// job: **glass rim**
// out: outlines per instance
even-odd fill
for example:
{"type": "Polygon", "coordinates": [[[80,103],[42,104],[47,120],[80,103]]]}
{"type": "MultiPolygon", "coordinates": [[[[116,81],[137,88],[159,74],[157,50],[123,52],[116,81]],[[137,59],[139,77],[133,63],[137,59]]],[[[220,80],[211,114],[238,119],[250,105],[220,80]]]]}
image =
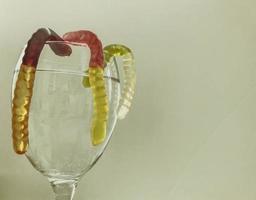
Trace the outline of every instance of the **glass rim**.
{"type": "MultiPolygon", "coordinates": [[[[81,76],[85,76],[85,77],[89,76],[87,70],[69,70],[61,69],[62,70],[57,69],[47,68],[37,67],[35,71],[41,71],[41,72],[45,71],[57,73],[63,73],[76,75],[81,76]]],[[[48,40],[50,41],[46,41],[45,44],[48,45],[55,43],[56,44],[64,44],[89,48],[87,44],[85,43],[72,42],[63,40],[62,41],[54,40],[48,40]]],[[[118,82],[116,83],[121,83],[121,81],[119,77],[119,75],[117,75],[117,77],[105,74],[103,75],[104,79],[110,79],[113,81],[118,82]]],[[[13,73],[15,73],[19,72],[19,65],[16,65],[16,67],[13,71],[13,73]]],[[[23,54],[26,48],[27,44],[25,44],[22,50],[23,54]]],[[[18,61],[18,63],[21,62],[22,57],[20,57],[20,61],[18,61]]],[[[88,65],[88,67],[87,69],[90,67],[88,65]]],[[[116,66],[116,63],[115,64],[116,66]]]]}
{"type": "MultiPolygon", "coordinates": [[[[43,72],[52,72],[58,74],[65,74],[76,75],[80,76],[89,77],[89,75],[86,69],[86,71],[80,71],[70,70],[60,69],[62,70],[56,69],[39,68],[41,67],[35,69],[37,70],[34,71],[38,72],[36,71],[43,72]]],[[[121,82],[119,78],[111,76],[105,75],[102,77],[105,79],[111,79],[111,80],[116,82],[119,83],[121,82]]],[[[19,72],[20,71],[19,69],[15,69],[14,72],[15,73],[19,72]]]]}
{"type": "Polygon", "coordinates": [[[48,45],[54,43],[66,44],[70,45],[79,46],[87,47],[89,46],[85,43],[73,42],[62,40],[63,41],[53,40],[49,40],[44,43],[48,45]]]}

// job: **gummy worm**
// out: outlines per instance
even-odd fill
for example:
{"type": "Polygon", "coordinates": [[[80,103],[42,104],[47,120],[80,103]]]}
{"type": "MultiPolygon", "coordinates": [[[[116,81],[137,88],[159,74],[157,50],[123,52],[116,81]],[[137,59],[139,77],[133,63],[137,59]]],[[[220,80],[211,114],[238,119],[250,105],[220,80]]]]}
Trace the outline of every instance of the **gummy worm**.
{"type": "Polygon", "coordinates": [[[125,118],[125,117],[129,110],[131,106],[131,102],[133,98],[134,94],[135,87],[136,81],[136,74],[134,64],[134,57],[130,49],[127,47],[123,45],[116,44],[112,44],[105,47],[104,46],[104,50],[105,66],[106,66],[110,63],[111,63],[114,57],[122,57],[123,66],[124,74],[124,78],[123,87],[120,100],[119,105],[117,112],[118,118],[121,119],[125,118]]]}
{"type": "MultiPolygon", "coordinates": [[[[46,41],[63,41],[63,39],[56,34],[53,30],[49,29],[41,28],[34,33],[29,41],[28,41],[22,61],[14,91],[14,96],[12,102],[12,128],[13,132],[12,135],[13,141],[13,145],[14,149],[17,154],[24,154],[28,148],[29,140],[28,126],[30,105],[33,92],[33,88],[36,70],[39,58],[40,55],[46,41]]],[[[59,56],[69,56],[71,53],[71,48],[67,45],[59,43],[60,44],[55,44],[51,43],[53,44],[49,44],[54,53],[59,56]]]]}
{"type": "Polygon", "coordinates": [[[108,110],[109,110],[107,97],[105,83],[103,75],[104,71],[104,65],[103,51],[101,42],[94,33],[84,30],[79,31],[66,33],[62,38],[66,41],[75,42],[86,45],[90,48],[91,56],[89,66],[89,84],[92,90],[93,98],[93,113],[91,131],[91,136],[92,144],[95,145],[101,144],[105,140],[106,136],[106,129],[108,117],[108,110]]]}

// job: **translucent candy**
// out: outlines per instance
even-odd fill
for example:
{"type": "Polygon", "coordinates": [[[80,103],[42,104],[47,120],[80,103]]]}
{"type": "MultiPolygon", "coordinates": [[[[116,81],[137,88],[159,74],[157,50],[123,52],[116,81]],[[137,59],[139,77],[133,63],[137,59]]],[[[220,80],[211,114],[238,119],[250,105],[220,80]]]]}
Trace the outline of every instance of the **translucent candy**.
{"type": "Polygon", "coordinates": [[[35,77],[35,73],[36,69],[33,67],[25,65],[21,65],[20,71],[18,75],[18,79],[16,83],[16,87],[14,91],[14,95],[12,109],[12,116],[13,142],[13,146],[16,153],[21,154],[25,153],[27,149],[28,145],[28,123],[29,111],[31,100],[31,99],[33,92],[33,86],[35,77]]]}
{"type": "MultiPolygon", "coordinates": [[[[40,54],[44,46],[46,41],[51,40],[64,41],[55,32],[50,29],[41,28],[36,31],[32,36],[28,42],[22,61],[16,84],[14,91],[13,103],[12,108],[12,114],[13,144],[15,152],[19,154],[24,154],[27,149],[29,141],[28,132],[28,125],[29,111],[33,90],[36,69],[40,54]]],[[[56,55],[63,56],[69,56],[72,52],[70,47],[65,44],[49,44],[52,49],[56,55]]]]}
{"type": "Polygon", "coordinates": [[[97,35],[90,31],[86,30],[81,30],[79,31],[69,32],[63,35],[63,39],[66,41],[74,42],[87,45],[89,47],[91,55],[91,57],[89,65],[91,67],[103,67],[103,55],[102,44],[100,40],[98,39],[97,35]]]}
{"type": "MultiPolygon", "coordinates": [[[[13,143],[15,151],[19,154],[25,153],[29,143],[28,130],[28,125],[29,111],[32,95],[36,69],[39,57],[44,45],[47,40],[62,40],[55,32],[50,29],[40,29],[34,33],[28,43],[19,73],[14,92],[12,114],[13,112],[12,128],[13,126],[13,143]]],[[[84,30],[66,33],[62,38],[66,41],[75,42],[86,45],[90,48],[91,54],[90,64],[88,72],[90,78],[84,78],[83,85],[92,89],[93,101],[93,111],[91,131],[91,136],[92,144],[95,145],[101,144],[106,138],[107,124],[109,108],[108,101],[103,73],[104,67],[103,51],[101,42],[94,33],[84,30]]],[[[136,74],[134,66],[134,60],[133,55],[130,49],[122,45],[113,44],[104,48],[105,66],[107,66],[112,60],[115,57],[121,56],[123,61],[124,78],[122,92],[118,110],[118,118],[123,119],[130,109],[132,99],[134,95],[134,91],[136,80],[136,74]]],[[[56,55],[63,56],[68,56],[72,53],[71,49],[67,44],[49,44],[56,55]]]]}
{"type": "Polygon", "coordinates": [[[123,69],[124,74],[124,78],[121,96],[117,113],[118,113],[118,118],[121,119],[125,118],[126,114],[128,113],[131,106],[131,102],[133,98],[135,89],[136,79],[136,73],[134,63],[134,57],[130,49],[127,47],[123,45],[116,44],[112,44],[107,46],[104,49],[105,66],[106,66],[113,61],[111,60],[115,57],[122,57],[123,69]]]}
{"type": "Polygon", "coordinates": [[[95,68],[89,68],[89,81],[93,96],[93,114],[91,132],[92,144],[95,145],[101,144],[105,139],[106,137],[106,129],[108,117],[108,113],[109,109],[108,106],[108,102],[103,74],[103,68],[99,67],[95,68]]]}
{"type": "Polygon", "coordinates": [[[84,87],[91,87],[92,91],[93,99],[93,111],[91,131],[91,139],[93,145],[98,145],[105,141],[106,135],[106,129],[108,117],[108,111],[109,109],[107,96],[103,74],[103,51],[101,42],[93,32],[85,30],[81,30],[79,31],[66,33],[63,37],[66,41],[75,42],[86,45],[90,48],[91,56],[89,66],[89,80],[86,76],[83,80],[84,87]]]}
{"type": "MultiPolygon", "coordinates": [[[[44,28],[40,28],[34,33],[30,39],[27,44],[27,48],[25,50],[25,54],[23,58],[23,62],[21,62],[25,65],[28,65],[36,67],[38,62],[39,57],[44,46],[46,41],[62,41],[64,40],[53,31],[54,30],[44,28]]],[[[56,55],[63,56],[68,56],[70,55],[72,51],[70,47],[68,45],[59,43],[60,44],[54,43],[50,43],[49,45],[56,55]]]]}

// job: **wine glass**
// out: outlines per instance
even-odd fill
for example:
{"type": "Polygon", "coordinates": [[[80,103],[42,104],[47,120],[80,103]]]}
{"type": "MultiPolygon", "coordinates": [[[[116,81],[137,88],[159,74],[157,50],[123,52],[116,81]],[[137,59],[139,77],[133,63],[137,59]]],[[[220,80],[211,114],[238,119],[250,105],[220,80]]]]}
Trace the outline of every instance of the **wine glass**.
{"type": "MultiPolygon", "coordinates": [[[[47,177],[52,187],[55,194],[56,200],[72,200],[78,182],[83,175],[95,164],[102,154],[108,143],[116,123],[120,97],[121,93],[118,67],[115,59],[108,63],[104,70],[104,78],[109,108],[105,140],[101,144],[93,145],[91,141],[91,126],[93,115],[93,96],[91,88],[86,86],[86,81],[88,78],[88,66],[90,55],[88,48],[81,44],[64,41],[50,41],[45,44],[39,60],[34,81],[33,92],[29,113],[29,143],[26,156],[36,170],[37,170],[47,177]],[[56,56],[50,48],[50,44],[57,44],[62,43],[69,46],[72,50],[72,54],[67,57],[56,56]]],[[[24,52],[23,50],[15,70],[13,81],[12,96],[14,96],[14,92],[24,52]]]]}

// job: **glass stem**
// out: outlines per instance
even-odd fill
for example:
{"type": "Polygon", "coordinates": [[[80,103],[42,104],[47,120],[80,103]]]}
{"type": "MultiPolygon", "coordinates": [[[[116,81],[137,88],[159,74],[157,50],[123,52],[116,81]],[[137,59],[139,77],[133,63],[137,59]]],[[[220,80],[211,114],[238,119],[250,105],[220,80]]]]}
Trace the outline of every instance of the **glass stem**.
{"type": "Polygon", "coordinates": [[[77,184],[77,180],[58,180],[54,179],[53,181],[51,178],[50,182],[53,190],[55,194],[55,200],[72,200],[74,195],[77,184]]]}

